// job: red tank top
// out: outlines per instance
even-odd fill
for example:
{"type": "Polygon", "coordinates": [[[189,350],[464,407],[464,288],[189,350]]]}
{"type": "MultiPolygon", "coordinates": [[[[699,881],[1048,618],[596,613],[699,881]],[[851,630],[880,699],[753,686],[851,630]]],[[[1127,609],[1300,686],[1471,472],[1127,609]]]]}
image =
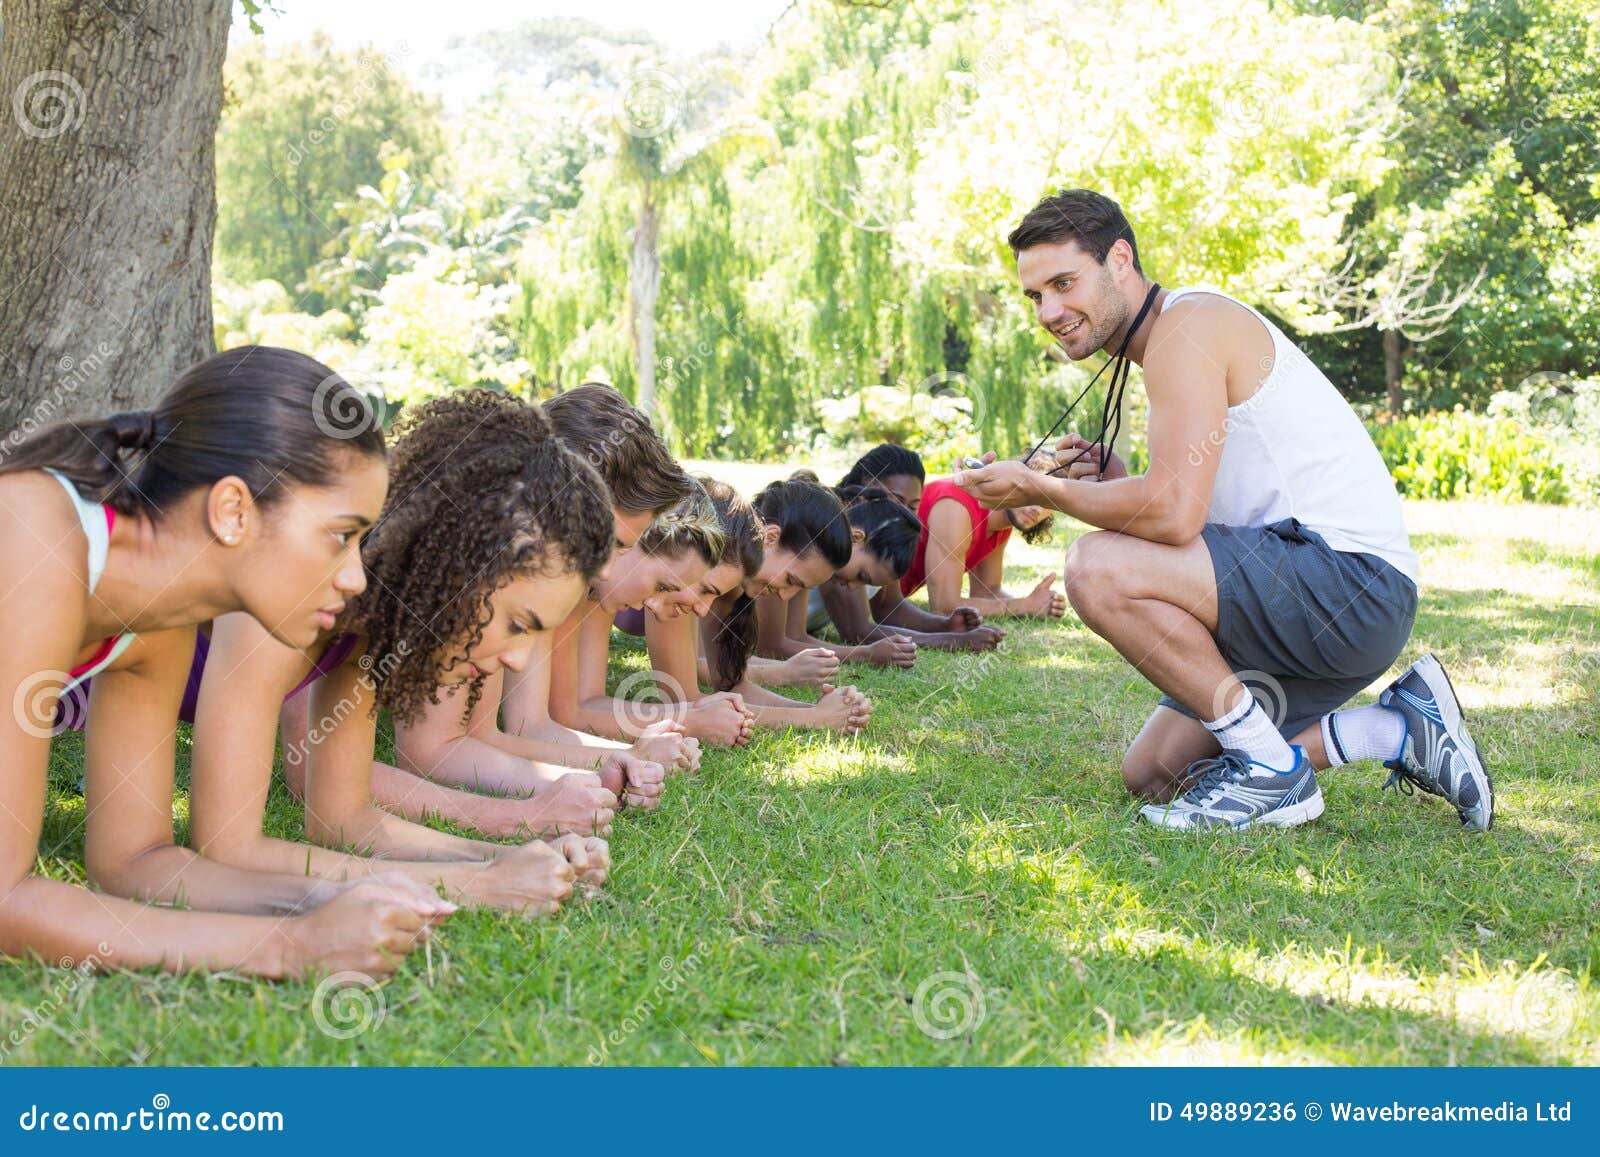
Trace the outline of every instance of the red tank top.
{"type": "Polygon", "coordinates": [[[917,514],[923,525],[912,564],[901,580],[902,595],[908,597],[926,583],[926,556],[928,544],[930,515],[934,505],[942,500],[951,499],[960,503],[967,513],[972,527],[971,539],[964,561],[965,571],[969,573],[985,558],[1005,543],[1012,531],[1008,525],[991,534],[986,530],[990,512],[981,507],[977,500],[949,479],[940,479],[925,486],[917,514]]]}
{"type": "MultiPolygon", "coordinates": [[[[126,637],[127,632],[105,638],[91,657],[85,661],[74,666],[69,673],[69,684],[90,678],[111,661],[118,653],[118,643],[126,637]]],[[[106,524],[108,542],[115,525],[115,512],[111,506],[102,503],[103,512],[106,524]]],[[[91,556],[94,551],[94,546],[91,542],[91,556]]],[[[97,565],[91,561],[91,567],[97,565]]]]}

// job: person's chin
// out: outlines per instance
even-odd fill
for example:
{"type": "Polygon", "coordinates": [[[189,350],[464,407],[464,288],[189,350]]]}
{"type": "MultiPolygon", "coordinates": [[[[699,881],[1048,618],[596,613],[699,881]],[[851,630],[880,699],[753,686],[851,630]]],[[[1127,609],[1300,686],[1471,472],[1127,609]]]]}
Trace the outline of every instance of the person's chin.
{"type": "MultiPolygon", "coordinates": [[[[297,650],[304,650],[313,646],[324,633],[315,615],[298,622],[286,621],[276,628],[269,628],[269,634],[275,641],[297,650]]],[[[265,623],[273,620],[269,618],[264,619],[258,616],[258,621],[265,623]]]]}

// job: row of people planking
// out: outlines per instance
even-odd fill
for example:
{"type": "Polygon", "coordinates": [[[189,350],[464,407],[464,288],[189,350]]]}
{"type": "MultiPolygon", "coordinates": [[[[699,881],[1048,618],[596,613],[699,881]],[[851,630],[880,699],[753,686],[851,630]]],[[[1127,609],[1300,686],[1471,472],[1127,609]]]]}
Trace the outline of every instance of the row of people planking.
{"type": "Polygon", "coordinates": [[[927,484],[917,455],[887,444],[867,453],[836,489],[800,474],[746,499],[719,481],[692,478],[672,459],[647,418],[607,385],[585,384],[537,406],[486,390],[460,393],[406,412],[388,442],[358,392],[315,360],[285,349],[246,346],[196,364],[150,410],[56,424],[0,448],[0,614],[8,639],[0,680],[14,709],[0,713],[1,953],[110,968],[225,969],[274,978],[350,970],[385,976],[460,904],[545,915],[601,886],[611,868],[607,838],[617,809],[657,807],[668,775],[698,769],[701,744],[744,745],[758,726],[866,729],[874,706],[856,687],[835,684],[841,661],[910,667],[919,647],[989,650],[1004,637],[985,617],[1065,613],[1049,578],[1024,596],[1007,595],[999,579],[1010,530],[1035,538],[1049,529],[1045,510],[987,511],[946,481],[927,484]],[[66,727],[84,727],[85,867],[94,891],[37,874],[51,742],[66,727]],[[606,695],[607,658],[613,626],[646,636],[653,696],[606,695]],[[279,737],[287,788],[304,803],[305,842],[269,838],[263,827],[279,737]],[[175,844],[171,806],[180,720],[192,722],[189,849],[175,844]],[[380,708],[394,723],[396,763],[374,759],[380,708]],[[773,687],[817,687],[816,701],[784,697],[773,687]],[[483,837],[466,839],[427,825],[432,816],[483,837]],[[844,645],[813,637],[831,618],[844,645]],[[905,598],[926,584],[930,610],[905,598]]]}

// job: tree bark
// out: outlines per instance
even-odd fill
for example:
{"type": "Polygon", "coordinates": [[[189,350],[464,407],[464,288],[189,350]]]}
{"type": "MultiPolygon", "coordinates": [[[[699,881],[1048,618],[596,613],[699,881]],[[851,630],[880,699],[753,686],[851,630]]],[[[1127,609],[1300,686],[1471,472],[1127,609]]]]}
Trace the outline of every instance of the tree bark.
{"type": "Polygon", "coordinates": [[[26,432],[57,418],[145,407],[187,366],[213,351],[210,267],[215,215],[214,140],[223,98],[222,69],[231,17],[232,0],[7,0],[0,49],[0,430],[26,432]]]}
{"type": "Polygon", "coordinates": [[[1390,421],[1399,419],[1404,413],[1403,383],[1404,369],[1404,355],[1401,332],[1391,329],[1382,331],[1382,337],[1385,363],[1384,367],[1387,405],[1390,421]]]}
{"type": "Polygon", "coordinates": [[[653,198],[648,191],[642,197],[639,216],[634,232],[630,265],[630,298],[635,349],[637,386],[636,405],[658,426],[656,407],[655,314],[661,275],[658,248],[658,217],[653,198]]]}

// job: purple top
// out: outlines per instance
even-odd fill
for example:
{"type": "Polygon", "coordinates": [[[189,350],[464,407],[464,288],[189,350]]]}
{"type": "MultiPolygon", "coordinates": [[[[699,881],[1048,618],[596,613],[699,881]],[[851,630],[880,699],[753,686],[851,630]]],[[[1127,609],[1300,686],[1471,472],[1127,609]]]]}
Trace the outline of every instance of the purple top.
{"type": "MultiPolygon", "coordinates": [[[[349,660],[357,645],[360,636],[347,632],[335,636],[301,682],[284,697],[285,702],[299,694],[312,684],[349,660]]],[[[194,723],[199,692],[209,651],[210,638],[206,634],[197,633],[194,653],[179,716],[183,722],[194,723]]],[[[63,695],[58,703],[57,724],[81,731],[86,721],[88,698],[91,680],[85,680],[63,695]]]]}
{"type": "Polygon", "coordinates": [[[360,637],[354,633],[346,632],[335,637],[302,681],[284,697],[285,701],[293,698],[312,684],[341,666],[352,656],[360,637]]]}

